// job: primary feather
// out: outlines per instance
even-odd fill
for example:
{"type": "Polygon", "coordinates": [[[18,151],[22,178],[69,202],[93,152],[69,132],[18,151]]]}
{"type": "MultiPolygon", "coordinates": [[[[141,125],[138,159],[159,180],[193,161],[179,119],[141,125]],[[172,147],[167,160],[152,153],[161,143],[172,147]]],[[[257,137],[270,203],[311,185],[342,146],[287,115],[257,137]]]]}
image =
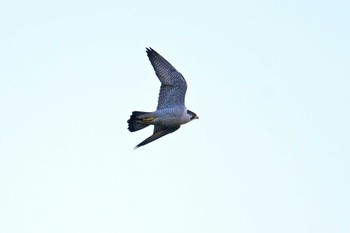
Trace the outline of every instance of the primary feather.
{"type": "Polygon", "coordinates": [[[197,115],[193,112],[186,109],[185,104],[185,98],[187,87],[184,77],[164,58],[151,48],[146,48],[147,55],[154,69],[157,76],[161,83],[158,99],[157,111],[149,112],[133,111],[128,122],[128,129],[132,132],[140,130],[152,124],[154,128],[153,134],[135,147],[135,149],[141,146],[143,146],[179,129],[181,124],[184,124],[194,119],[198,119],[197,115]]]}
{"type": "Polygon", "coordinates": [[[160,91],[159,93],[157,109],[167,108],[175,106],[184,106],[185,102],[185,96],[187,88],[187,84],[184,78],[181,73],[176,70],[171,64],[154,50],[151,48],[147,48],[146,51],[150,61],[155,71],[155,72],[161,83],[160,91]]]}

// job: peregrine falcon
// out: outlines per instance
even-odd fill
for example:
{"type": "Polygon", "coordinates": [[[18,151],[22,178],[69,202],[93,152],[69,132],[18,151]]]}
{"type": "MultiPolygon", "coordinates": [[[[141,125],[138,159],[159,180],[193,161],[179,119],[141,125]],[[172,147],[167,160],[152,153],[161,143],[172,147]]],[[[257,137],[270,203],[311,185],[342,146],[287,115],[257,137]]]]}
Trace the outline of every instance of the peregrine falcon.
{"type": "Polygon", "coordinates": [[[134,149],[145,145],[179,129],[181,125],[189,122],[195,119],[199,119],[195,113],[185,108],[185,97],[187,86],[185,79],[170,63],[154,50],[151,48],[146,48],[146,52],[149,59],[161,84],[158,100],[157,110],[152,112],[134,111],[127,122],[129,131],[134,132],[142,129],[150,125],[154,125],[154,130],[152,135],[137,145],[134,149]]]}

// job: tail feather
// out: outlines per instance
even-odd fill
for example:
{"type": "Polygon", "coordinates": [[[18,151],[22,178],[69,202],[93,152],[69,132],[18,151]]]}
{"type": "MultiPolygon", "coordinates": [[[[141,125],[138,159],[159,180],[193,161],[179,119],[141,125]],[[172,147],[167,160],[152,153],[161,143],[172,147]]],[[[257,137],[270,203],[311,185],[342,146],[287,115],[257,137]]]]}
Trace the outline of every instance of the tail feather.
{"type": "Polygon", "coordinates": [[[128,129],[130,132],[134,132],[142,129],[150,125],[149,123],[142,122],[142,120],[140,122],[140,118],[142,119],[142,115],[149,114],[149,112],[135,111],[133,111],[131,117],[130,115],[130,119],[127,121],[128,125],[128,129]]]}

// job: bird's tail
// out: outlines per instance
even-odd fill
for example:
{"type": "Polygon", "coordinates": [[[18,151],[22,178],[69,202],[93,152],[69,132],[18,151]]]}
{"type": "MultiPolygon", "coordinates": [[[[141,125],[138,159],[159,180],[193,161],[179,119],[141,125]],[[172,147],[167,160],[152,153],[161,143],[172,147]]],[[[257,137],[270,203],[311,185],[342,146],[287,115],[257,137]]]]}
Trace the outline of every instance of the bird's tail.
{"type": "Polygon", "coordinates": [[[142,129],[150,125],[151,125],[153,119],[154,119],[150,112],[134,111],[133,110],[132,114],[127,122],[128,124],[128,129],[130,132],[134,132],[142,129]]]}

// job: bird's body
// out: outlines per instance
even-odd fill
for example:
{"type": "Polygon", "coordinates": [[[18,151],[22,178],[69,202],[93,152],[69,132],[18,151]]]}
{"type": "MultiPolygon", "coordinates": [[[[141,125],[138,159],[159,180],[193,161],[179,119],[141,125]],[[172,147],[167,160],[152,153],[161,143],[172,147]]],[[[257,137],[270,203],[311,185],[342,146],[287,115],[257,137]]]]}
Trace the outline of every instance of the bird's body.
{"type": "Polygon", "coordinates": [[[135,148],[145,145],[159,138],[175,131],[180,128],[180,125],[187,123],[194,119],[198,119],[197,115],[191,111],[186,109],[185,104],[185,96],[187,88],[186,82],[183,76],[166,60],[154,50],[151,48],[147,48],[146,52],[159,80],[161,81],[161,86],[158,101],[157,110],[153,112],[148,112],[134,111],[128,121],[128,129],[132,132],[140,130],[150,125],[154,125],[154,134],[136,146],[135,148]]]}

